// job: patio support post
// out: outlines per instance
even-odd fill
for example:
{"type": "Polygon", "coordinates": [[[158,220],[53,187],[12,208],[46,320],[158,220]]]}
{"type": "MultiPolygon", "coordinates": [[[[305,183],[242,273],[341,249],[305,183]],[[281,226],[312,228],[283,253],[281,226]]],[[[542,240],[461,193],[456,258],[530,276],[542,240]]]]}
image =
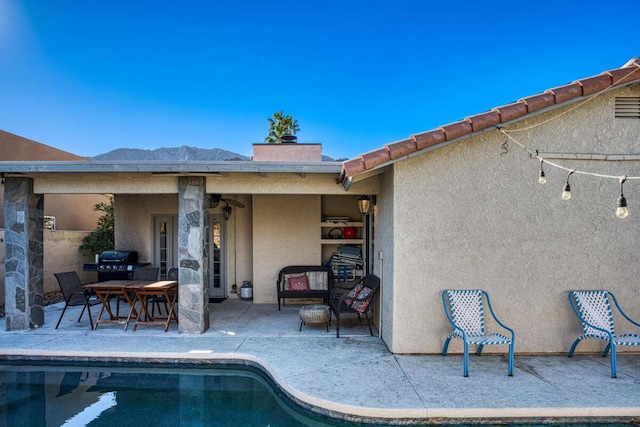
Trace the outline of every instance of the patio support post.
{"type": "Polygon", "coordinates": [[[206,190],[206,181],[205,177],[190,176],[178,178],[179,196],[178,242],[179,280],[178,309],[180,333],[204,333],[209,327],[209,302],[207,245],[208,217],[208,210],[206,190]]]}
{"type": "Polygon", "coordinates": [[[19,178],[7,177],[4,186],[5,248],[5,293],[6,331],[26,330],[44,325],[43,294],[43,227],[44,195],[33,194],[33,180],[29,178],[19,178]]]}

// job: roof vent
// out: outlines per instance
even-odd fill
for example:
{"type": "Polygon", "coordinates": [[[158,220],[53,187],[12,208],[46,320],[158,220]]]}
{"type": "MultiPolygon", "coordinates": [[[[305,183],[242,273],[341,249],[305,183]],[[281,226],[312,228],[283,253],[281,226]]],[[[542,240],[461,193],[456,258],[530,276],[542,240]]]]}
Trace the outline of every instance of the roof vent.
{"type": "Polygon", "coordinates": [[[640,97],[615,97],[615,118],[623,118],[640,119],[640,97]]]}

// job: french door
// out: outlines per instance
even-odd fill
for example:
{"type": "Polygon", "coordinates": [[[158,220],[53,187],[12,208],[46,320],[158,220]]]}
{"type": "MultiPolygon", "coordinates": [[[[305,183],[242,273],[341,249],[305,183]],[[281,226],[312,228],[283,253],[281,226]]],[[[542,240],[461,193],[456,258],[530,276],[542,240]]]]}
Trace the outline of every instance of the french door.
{"type": "Polygon", "coordinates": [[[173,267],[178,267],[177,253],[177,216],[173,215],[158,215],[153,217],[154,230],[153,235],[153,265],[159,267],[160,280],[165,280],[169,269],[173,267]]]}
{"type": "Polygon", "coordinates": [[[227,298],[226,281],[226,267],[225,256],[226,250],[225,227],[225,220],[220,216],[214,214],[211,218],[209,241],[209,294],[210,298],[227,298]]]}

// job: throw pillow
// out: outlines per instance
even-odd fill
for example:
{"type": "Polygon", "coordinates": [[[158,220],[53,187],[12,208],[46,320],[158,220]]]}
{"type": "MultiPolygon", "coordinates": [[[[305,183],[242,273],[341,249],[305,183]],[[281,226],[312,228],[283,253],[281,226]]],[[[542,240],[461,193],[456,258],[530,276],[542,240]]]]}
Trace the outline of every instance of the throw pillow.
{"type": "Polygon", "coordinates": [[[346,307],[351,307],[353,303],[355,298],[357,298],[359,294],[363,288],[363,284],[358,284],[353,287],[344,300],[344,303],[348,306],[346,307]]]}
{"type": "Polygon", "coordinates": [[[366,286],[362,288],[362,289],[358,295],[356,300],[352,301],[351,308],[357,311],[362,314],[366,311],[371,300],[372,299],[368,297],[372,294],[373,290],[366,286]]]}
{"type": "Polygon", "coordinates": [[[306,291],[310,290],[308,278],[306,274],[290,274],[287,279],[289,286],[289,290],[294,291],[306,291]]]}

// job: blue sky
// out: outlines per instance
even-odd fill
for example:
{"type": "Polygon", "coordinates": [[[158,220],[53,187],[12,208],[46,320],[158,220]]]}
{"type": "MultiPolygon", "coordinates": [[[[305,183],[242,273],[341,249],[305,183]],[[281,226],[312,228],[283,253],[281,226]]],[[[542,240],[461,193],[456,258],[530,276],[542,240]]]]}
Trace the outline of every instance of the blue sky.
{"type": "Polygon", "coordinates": [[[640,34],[637,30],[639,1],[464,1],[390,0],[262,1],[0,0],[0,129],[83,156],[93,156],[121,147],[149,149],[187,145],[204,148],[221,148],[251,156],[253,143],[262,143],[267,133],[267,118],[280,109],[300,121],[299,142],[323,143],[323,153],[335,158],[351,158],[384,145],[550,88],[618,67],[640,53],[640,34]]]}

